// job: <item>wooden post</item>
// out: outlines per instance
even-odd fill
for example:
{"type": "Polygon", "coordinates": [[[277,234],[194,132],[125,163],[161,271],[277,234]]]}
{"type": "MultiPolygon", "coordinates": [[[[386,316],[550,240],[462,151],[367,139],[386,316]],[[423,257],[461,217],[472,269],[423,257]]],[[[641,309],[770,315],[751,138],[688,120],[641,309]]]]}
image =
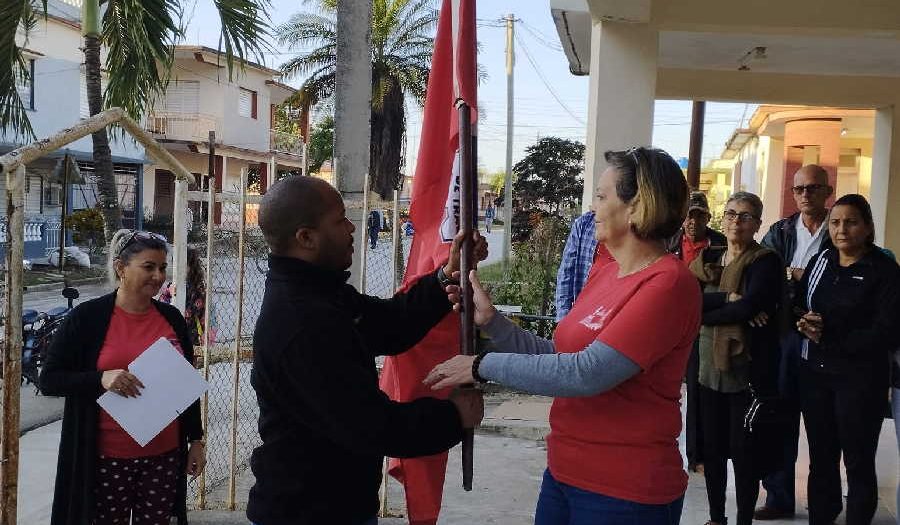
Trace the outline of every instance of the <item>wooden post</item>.
{"type": "Polygon", "coordinates": [[[187,201],[188,181],[176,177],[175,184],[173,219],[173,237],[174,253],[172,258],[173,262],[173,280],[175,284],[174,306],[183,313],[186,307],[187,289],[187,232],[190,227],[187,223],[187,201]]]}
{"type": "Polygon", "coordinates": [[[70,172],[70,161],[69,154],[66,153],[63,160],[64,164],[63,176],[61,216],[59,248],[59,268],[60,274],[64,274],[64,260],[66,221],[66,214],[68,202],[68,184],[70,172]]]}
{"type": "Polygon", "coordinates": [[[360,283],[359,292],[366,295],[367,279],[367,253],[369,241],[368,221],[369,205],[369,175],[367,172],[364,177],[364,187],[362,205],[362,222],[361,243],[359,255],[360,259],[359,267],[360,269],[360,283]]]}
{"type": "MultiPolygon", "coordinates": [[[[206,248],[207,258],[205,271],[206,277],[206,299],[204,311],[204,323],[205,329],[202,343],[203,355],[203,374],[204,380],[209,381],[210,337],[210,329],[212,325],[212,320],[210,314],[210,305],[213,301],[214,290],[213,286],[214,278],[213,274],[214,240],[214,232],[215,186],[213,177],[215,176],[215,131],[209,131],[209,140],[208,175],[207,182],[207,244],[206,248]]],[[[197,504],[199,509],[205,509],[206,503],[206,470],[204,469],[198,480],[198,495],[197,504]]],[[[202,396],[201,407],[202,425],[205,436],[208,431],[208,391],[202,396]]]]}
{"type": "Polygon", "coordinates": [[[6,201],[7,235],[5,289],[6,319],[2,360],[3,377],[2,396],[2,434],[0,444],[0,525],[17,525],[17,502],[19,459],[19,440],[22,331],[24,235],[24,200],[25,166],[20,164],[13,172],[6,172],[6,201]]]}
{"type": "Polygon", "coordinates": [[[246,214],[247,168],[242,168],[240,186],[240,224],[238,258],[238,284],[236,297],[237,305],[236,328],[233,363],[234,367],[233,377],[230,452],[230,466],[228,492],[226,505],[229,510],[234,511],[236,507],[237,446],[237,431],[239,403],[240,353],[241,353],[244,279],[244,273],[245,263],[244,258],[245,248],[246,214]]]}
{"type": "MultiPolygon", "coordinates": [[[[462,309],[460,331],[461,355],[475,355],[474,305],[473,291],[468,272],[474,268],[473,241],[475,203],[474,196],[474,169],[472,151],[472,131],[470,115],[470,108],[465,102],[459,101],[457,105],[459,121],[459,141],[460,229],[463,233],[464,239],[461,247],[460,266],[460,286],[462,290],[462,309]]],[[[462,444],[463,489],[471,492],[473,476],[474,429],[466,429],[462,444]]]]}
{"type": "Polygon", "coordinates": [[[699,189],[703,135],[704,131],[705,107],[705,101],[693,101],[692,116],[690,135],[688,166],[687,171],[687,181],[691,190],[695,190],[699,189]]]}
{"type": "Polygon", "coordinates": [[[399,216],[399,197],[400,191],[396,188],[393,193],[392,233],[393,256],[392,259],[392,284],[391,293],[394,294],[399,288],[402,277],[400,270],[403,254],[403,249],[402,242],[403,236],[400,230],[399,216]]]}

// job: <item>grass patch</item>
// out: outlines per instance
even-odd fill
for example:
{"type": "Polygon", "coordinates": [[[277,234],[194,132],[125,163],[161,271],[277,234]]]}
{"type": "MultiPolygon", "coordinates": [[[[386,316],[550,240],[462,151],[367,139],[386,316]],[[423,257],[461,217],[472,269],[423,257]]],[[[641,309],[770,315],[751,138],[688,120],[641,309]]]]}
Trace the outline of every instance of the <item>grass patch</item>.
{"type": "Polygon", "coordinates": [[[480,281],[486,283],[496,283],[504,280],[503,269],[503,262],[496,262],[494,263],[479,267],[478,272],[480,281]]]}

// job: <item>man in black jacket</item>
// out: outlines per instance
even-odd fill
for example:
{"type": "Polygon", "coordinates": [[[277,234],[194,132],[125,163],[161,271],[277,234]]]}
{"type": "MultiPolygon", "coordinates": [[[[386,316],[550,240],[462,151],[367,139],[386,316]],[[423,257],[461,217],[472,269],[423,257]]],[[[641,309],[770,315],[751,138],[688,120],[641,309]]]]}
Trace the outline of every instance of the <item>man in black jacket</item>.
{"type": "Polygon", "coordinates": [[[454,243],[449,262],[434,274],[423,278],[406,292],[387,300],[363,295],[346,283],[353,252],[353,224],[347,219],[340,194],[324,181],[306,177],[288,177],[272,187],[260,203],[259,223],[271,252],[264,299],[254,336],[254,364],[251,377],[260,409],[259,428],[262,444],[252,452],[251,467],[257,481],[250,491],[247,516],[255,525],[367,525],[376,523],[383,457],[409,457],[429,455],[449,449],[461,440],[464,428],[473,428],[483,417],[483,404],[479,393],[457,391],[447,400],[424,398],[407,403],[394,402],[379,390],[374,357],[398,354],[411,347],[451,310],[443,285],[459,266],[459,237],[454,243]]]}
{"type": "MultiPolygon", "coordinates": [[[[826,222],[828,211],[826,204],[833,192],[826,170],[818,165],[811,164],[802,167],[794,174],[792,193],[799,211],[773,224],[761,243],[779,253],[787,265],[785,274],[788,294],[783,309],[784,319],[790,319],[790,306],[795,288],[802,279],[804,270],[809,262],[815,255],[832,246],[826,222]]],[[[798,386],[801,337],[789,321],[782,326],[779,390],[786,407],[790,407],[792,418],[789,432],[785,436],[784,451],[774,451],[784,454],[781,469],[763,479],[763,485],[767,492],[766,505],[757,509],[754,518],[758,520],[773,520],[793,517],[795,512],[795,467],[798,451],[800,416],[800,402],[798,386]]]]}
{"type": "MultiPolygon", "coordinates": [[[[700,191],[692,191],[689,200],[689,209],[681,230],[667,242],[667,250],[689,265],[706,248],[711,248],[720,256],[727,247],[727,240],[723,234],[708,227],[711,217],[706,195],[700,191]]],[[[694,344],[688,362],[686,372],[686,382],[685,449],[688,462],[688,470],[692,472],[701,472],[703,467],[703,438],[699,386],[699,335],[694,344]]]]}

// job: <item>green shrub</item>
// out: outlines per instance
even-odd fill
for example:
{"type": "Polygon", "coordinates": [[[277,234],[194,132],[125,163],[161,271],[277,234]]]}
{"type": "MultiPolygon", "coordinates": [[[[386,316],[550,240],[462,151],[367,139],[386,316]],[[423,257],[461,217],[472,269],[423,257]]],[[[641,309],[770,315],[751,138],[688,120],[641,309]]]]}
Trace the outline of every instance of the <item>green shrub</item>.
{"type": "Polygon", "coordinates": [[[89,208],[76,211],[66,217],[66,225],[73,233],[73,239],[76,244],[87,246],[90,252],[94,252],[100,250],[105,246],[104,227],[104,219],[100,210],[96,208],[89,208]]]}

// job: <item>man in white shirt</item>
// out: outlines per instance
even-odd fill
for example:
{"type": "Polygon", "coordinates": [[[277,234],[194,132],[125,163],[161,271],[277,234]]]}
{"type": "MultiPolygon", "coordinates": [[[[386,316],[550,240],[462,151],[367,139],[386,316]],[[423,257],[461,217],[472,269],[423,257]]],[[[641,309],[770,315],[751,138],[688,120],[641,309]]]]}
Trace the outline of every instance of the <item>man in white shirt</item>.
{"type": "MultiPolygon", "coordinates": [[[[794,175],[792,193],[799,211],[773,224],[761,243],[778,252],[786,264],[786,283],[789,296],[793,296],[793,288],[801,279],[804,271],[811,258],[821,251],[832,246],[826,223],[828,212],[826,205],[834,190],[830,185],[827,171],[819,165],[812,164],[801,167],[794,175]]],[[[779,385],[786,406],[790,406],[792,414],[790,429],[785,436],[784,446],[783,455],[782,468],[764,479],[763,485],[767,493],[766,504],[755,511],[754,520],[773,520],[793,517],[795,512],[795,466],[798,450],[800,415],[797,381],[800,347],[800,338],[790,326],[785,326],[780,346],[781,350],[779,385]]],[[[790,301],[785,308],[790,309],[790,301]]]]}

